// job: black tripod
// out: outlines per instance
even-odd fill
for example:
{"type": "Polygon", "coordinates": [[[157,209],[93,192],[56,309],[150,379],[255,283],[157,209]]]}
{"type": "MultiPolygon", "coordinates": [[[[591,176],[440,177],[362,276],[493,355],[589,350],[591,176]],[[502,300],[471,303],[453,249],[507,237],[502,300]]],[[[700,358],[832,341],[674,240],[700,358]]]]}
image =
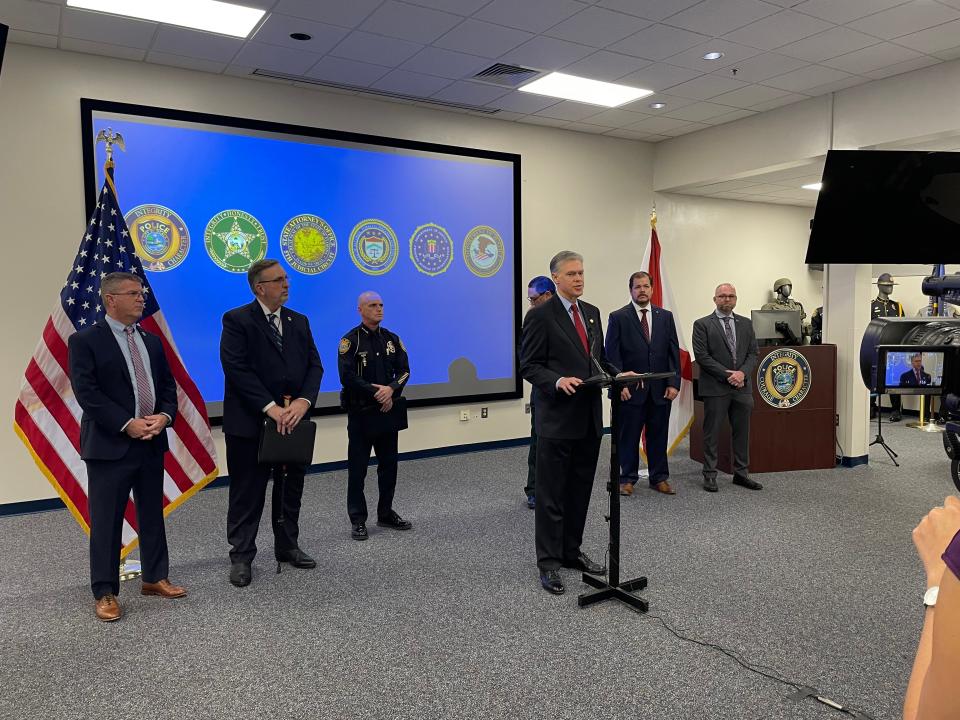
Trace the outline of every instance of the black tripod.
{"type": "Polygon", "coordinates": [[[895,466],[899,468],[899,464],[897,460],[898,455],[885,441],[882,435],[882,406],[880,401],[880,397],[878,394],[877,403],[877,413],[878,429],[876,437],[869,445],[880,445],[886,452],[895,466]]]}

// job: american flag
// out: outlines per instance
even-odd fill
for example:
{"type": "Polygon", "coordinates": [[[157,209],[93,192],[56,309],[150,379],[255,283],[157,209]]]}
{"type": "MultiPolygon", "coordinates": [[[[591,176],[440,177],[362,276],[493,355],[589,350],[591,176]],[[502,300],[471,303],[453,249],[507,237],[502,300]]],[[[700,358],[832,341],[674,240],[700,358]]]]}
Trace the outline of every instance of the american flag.
{"type": "MultiPolygon", "coordinates": [[[[14,427],[40,468],[83,529],[89,534],[86,467],[79,454],[81,411],[70,386],[67,340],[73,333],[105,317],[99,292],[101,279],[114,270],[135,273],[142,278],[147,299],[140,326],[159,337],[177,386],[178,412],[173,426],[167,430],[170,447],[164,462],[164,512],[165,516],[217,476],[215,450],[202,396],[186,370],[136,252],[122,213],[118,207],[112,160],[105,167],[105,181],[71,269],[25,373],[15,411],[14,427]]],[[[138,543],[136,515],[132,495],[125,512],[121,557],[125,557],[138,543]]]]}

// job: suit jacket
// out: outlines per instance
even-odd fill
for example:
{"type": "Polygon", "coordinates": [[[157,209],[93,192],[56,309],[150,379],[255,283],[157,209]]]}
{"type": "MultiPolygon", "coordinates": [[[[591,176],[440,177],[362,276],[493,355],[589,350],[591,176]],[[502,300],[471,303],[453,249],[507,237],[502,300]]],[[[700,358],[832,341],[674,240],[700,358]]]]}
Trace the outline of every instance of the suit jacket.
{"type": "Polygon", "coordinates": [[[757,344],[751,320],[743,316],[734,314],[737,357],[733,358],[727,345],[722,323],[714,312],[707,316],[696,320],[693,327],[693,350],[701,371],[699,379],[698,392],[701,397],[716,396],[732,393],[751,393],[754,372],[757,362],[757,344]],[[744,373],[745,381],[743,388],[735,388],[727,382],[728,370],[739,370],[744,373]]]}
{"type": "Polygon", "coordinates": [[[306,317],[284,306],[280,312],[282,327],[282,353],[274,344],[268,322],[259,303],[255,300],[249,304],[231,310],[223,315],[220,355],[225,380],[223,426],[223,433],[243,437],[258,437],[264,416],[263,408],[273,402],[283,407],[285,394],[292,398],[305,398],[312,404],[316,401],[323,373],[321,361],[306,317]]]}
{"type": "Polygon", "coordinates": [[[642,389],[632,393],[628,404],[639,405],[645,403],[648,393],[652,393],[653,403],[660,404],[670,403],[664,396],[667,386],[680,389],[680,367],[679,342],[672,313],[651,304],[647,319],[651,329],[651,340],[647,340],[642,330],[635,304],[631,302],[610,314],[608,321],[605,347],[607,357],[612,364],[626,371],[631,370],[639,373],[673,371],[674,377],[645,383],[642,389]]]}
{"type": "Polygon", "coordinates": [[[932,376],[921,369],[921,380],[918,384],[913,368],[901,374],[899,383],[901,387],[910,387],[929,386],[932,381],[932,376]]]}
{"type": "MultiPolygon", "coordinates": [[[[74,394],[82,410],[80,445],[81,458],[85,460],[115,460],[124,456],[133,442],[145,442],[131,438],[122,429],[129,420],[137,417],[133,384],[127,364],[113,331],[102,318],[91,326],[71,335],[68,342],[70,376],[74,394]]],[[[164,413],[175,420],[178,405],[176,385],[165,357],[160,339],[138,327],[138,331],[147,349],[154,387],[155,402],[152,413],[164,413]]],[[[149,442],[156,452],[163,453],[169,448],[166,432],[162,432],[149,442]]]]}
{"type": "Polygon", "coordinates": [[[603,430],[601,392],[599,387],[579,388],[572,396],[556,389],[556,381],[562,377],[576,377],[584,379],[599,373],[598,365],[611,374],[619,373],[619,369],[608,361],[604,349],[603,332],[598,308],[580,300],[579,304],[593,357],[585,351],[574,326],[560,298],[558,294],[547,302],[530,310],[525,317],[522,333],[520,361],[520,374],[533,385],[533,402],[536,406],[535,429],[539,436],[556,439],[582,439],[594,432],[598,437],[603,430]]]}

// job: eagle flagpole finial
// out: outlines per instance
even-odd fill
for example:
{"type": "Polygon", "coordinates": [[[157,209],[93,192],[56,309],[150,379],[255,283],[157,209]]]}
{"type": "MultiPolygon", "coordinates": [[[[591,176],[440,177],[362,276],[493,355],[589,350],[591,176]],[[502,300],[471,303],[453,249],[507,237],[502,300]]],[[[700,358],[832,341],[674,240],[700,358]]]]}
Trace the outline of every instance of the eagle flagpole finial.
{"type": "Polygon", "coordinates": [[[105,130],[101,129],[96,137],[96,144],[105,143],[106,155],[107,164],[112,164],[113,160],[113,146],[116,145],[120,150],[125,151],[125,146],[123,137],[121,134],[113,132],[111,127],[105,130]]]}

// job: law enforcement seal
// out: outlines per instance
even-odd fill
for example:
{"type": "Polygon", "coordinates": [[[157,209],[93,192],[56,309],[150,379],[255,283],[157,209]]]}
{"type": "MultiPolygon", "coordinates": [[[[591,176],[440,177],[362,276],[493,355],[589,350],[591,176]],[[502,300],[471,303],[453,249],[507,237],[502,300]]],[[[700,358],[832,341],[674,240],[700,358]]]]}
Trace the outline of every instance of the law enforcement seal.
{"type": "Polygon", "coordinates": [[[453,252],[453,242],[448,232],[442,227],[432,223],[419,226],[410,237],[410,257],[414,264],[420,272],[430,276],[436,276],[446,271],[452,262],[453,252]]]}
{"type": "Polygon", "coordinates": [[[389,271],[396,263],[399,253],[399,245],[396,235],[389,225],[379,220],[373,219],[367,219],[357,224],[351,232],[349,246],[351,259],[357,267],[365,273],[372,275],[380,275],[389,271]]]}
{"type": "Polygon", "coordinates": [[[337,242],[333,229],[322,219],[314,215],[304,214],[290,219],[282,229],[280,241],[282,255],[291,267],[301,273],[311,275],[322,273],[332,265],[336,256],[337,242]]]}
{"type": "Polygon", "coordinates": [[[483,278],[490,277],[497,273],[504,263],[504,243],[498,232],[491,227],[482,225],[472,228],[464,239],[462,251],[465,264],[472,273],[483,278]]]}
{"type": "Polygon", "coordinates": [[[761,362],[757,370],[757,384],[758,392],[766,403],[774,407],[783,409],[795,407],[805,398],[810,389],[812,380],[811,369],[805,357],[794,349],[782,348],[769,353],[761,362]]]}
{"type": "Polygon", "coordinates": [[[189,253],[190,239],[185,222],[176,212],[163,206],[154,204],[143,204],[132,209],[124,216],[137,254],[146,270],[157,272],[168,271],[181,264],[189,253]]]}
{"type": "Polygon", "coordinates": [[[241,210],[230,209],[222,211],[211,218],[206,227],[204,235],[205,247],[209,256],[219,267],[230,272],[245,273],[253,263],[265,257],[267,246],[267,236],[261,224],[255,217],[241,210]]]}

